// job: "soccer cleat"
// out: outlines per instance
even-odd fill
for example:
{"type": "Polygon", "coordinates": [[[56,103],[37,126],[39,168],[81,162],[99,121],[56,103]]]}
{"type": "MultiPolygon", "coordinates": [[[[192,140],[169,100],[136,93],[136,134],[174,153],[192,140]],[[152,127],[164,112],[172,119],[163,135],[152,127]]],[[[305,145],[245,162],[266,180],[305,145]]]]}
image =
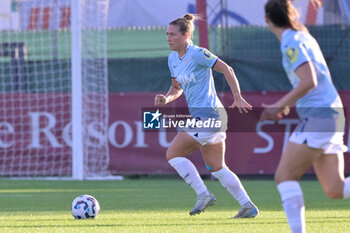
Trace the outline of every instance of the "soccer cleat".
{"type": "Polygon", "coordinates": [[[216,203],[216,199],[214,195],[213,194],[209,192],[209,195],[203,193],[203,194],[198,195],[197,200],[197,201],[194,208],[191,210],[189,214],[192,215],[200,214],[202,212],[208,207],[215,204],[216,203]]]}
{"type": "Polygon", "coordinates": [[[243,205],[239,211],[233,218],[253,218],[257,216],[259,212],[258,208],[250,201],[243,205]]]}

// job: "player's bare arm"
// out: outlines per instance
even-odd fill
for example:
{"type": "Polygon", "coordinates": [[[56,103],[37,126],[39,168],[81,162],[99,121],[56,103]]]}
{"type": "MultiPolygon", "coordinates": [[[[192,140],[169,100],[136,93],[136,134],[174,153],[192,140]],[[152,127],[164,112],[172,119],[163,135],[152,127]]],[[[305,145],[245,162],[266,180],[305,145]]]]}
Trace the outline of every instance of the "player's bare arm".
{"type": "Polygon", "coordinates": [[[155,106],[163,106],[175,100],[182,95],[183,91],[182,89],[177,82],[176,79],[173,78],[172,80],[172,84],[167,94],[165,95],[161,94],[157,94],[155,98],[155,106]]]}
{"type": "Polygon", "coordinates": [[[231,90],[234,97],[234,101],[230,108],[234,108],[237,107],[240,113],[247,113],[249,109],[251,111],[252,107],[241,95],[241,93],[239,83],[233,69],[228,65],[220,59],[218,57],[218,60],[212,69],[223,74],[230,87],[231,90]]]}
{"type": "Polygon", "coordinates": [[[300,81],[296,87],[274,104],[268,105],[262,104],[266,108],[261,115],[260,121],[269,120],[277,121],[283,118],[283,114],[285,116],[288,110],[288,106],[292,106],[295,105],[296,101],[305,95],[313,88],[317,86],[317,79],[316,75],[315,70],[311,62],[306,62],[300,66],[296,69],[296,73],[300,79],[300,81]]]}

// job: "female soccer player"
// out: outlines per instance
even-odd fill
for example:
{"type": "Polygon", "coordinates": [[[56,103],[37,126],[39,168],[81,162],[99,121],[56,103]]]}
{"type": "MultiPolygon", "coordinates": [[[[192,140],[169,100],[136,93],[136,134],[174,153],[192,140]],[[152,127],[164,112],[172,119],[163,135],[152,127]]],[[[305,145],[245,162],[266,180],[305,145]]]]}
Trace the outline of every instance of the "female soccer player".
{"type": "Polygon", "coordinates": [[[191,14],[186,14],[185,16],[170,22],[167,28],[167,39],[170,49],[174,51],[169,55],[168,64],[172,78],[172,85],[166,95],[160,94],[156,95],[155,100],[155,106],[163,106],[175,100],[184,92],[189,110],[193,118],[200,120],[211,118],[217,119],[222,121],[221,129],[201,130],[194,128],[188,128],[180,132],[176,135],[166,153],[166,156],[169,163],[189,185],[193,188],[197,195],[197,201],[190,215],[194,215],[204,211],[209,206],[215,204],[216,200],[213,194],[209,192],[192,162],[185,157],[199,147],[207,168],[239,203],[242,207],[234,218],[248,218],[255,217],[258,213],[258,209],[250,199],[237,176],[226,167],[224,158],[226,133],[225,133],[227,117],[225,110],[216,93],[213,77],[211,69],[223,73],[232,91],[234,97],[234,101],[230,108],[236,107],[242,113],[246,113],[253,108],[242,98],[237,78],[234,73],[233,69],[224,62],[204,48],[198,47],[192,44],[191,38],[194,30],[194,22],[195,16],[191,14]]]}
{"type": "Polygon", "coordinates": [[[283,117],[284,110],[289,106],[296,105],[296,109],[301,121],[292,134],[279,162],[275,176],[275,180],[282,199],[283,207],[291,229],[293,233],[300,232],[305,232],[305,210],[302,190],[298,182],[298,180],[312,164],[319,181],[329,198],[350,198],[350,177],[344,179],[344,163],[343,154],[347,149],[343,142],[344,127],[345,121],[342,102],[332,82],[330,72],[317,42],[308,32],[304,25],[300,23],[298,13],[289,0],[269,0],[265,5],[265,17],[269,28],[276,36],[281,43],[282,60],[283,66],[291,83],[294,88],[274,104],[267,106],[261,115],[261,121],[268,120],[277,121],[283,117]]]}

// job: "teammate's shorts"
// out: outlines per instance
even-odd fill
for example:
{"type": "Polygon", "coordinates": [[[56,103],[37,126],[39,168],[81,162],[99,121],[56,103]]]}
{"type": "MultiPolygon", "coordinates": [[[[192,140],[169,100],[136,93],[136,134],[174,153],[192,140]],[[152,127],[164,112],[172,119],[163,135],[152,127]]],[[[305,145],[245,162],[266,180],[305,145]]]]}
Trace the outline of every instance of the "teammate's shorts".
{"type": "Polygon", "coordinates": [[[345,125],[345,120],[334,119],[328,118],[303,118],[299,123],[294,131],[291,135],[289,141],[299,144],[305,144],[312,148],[324,149],[324,154],[335,154],[345,152],[349,149],[344,145],[344,140],[343,140],[345,125]]]}

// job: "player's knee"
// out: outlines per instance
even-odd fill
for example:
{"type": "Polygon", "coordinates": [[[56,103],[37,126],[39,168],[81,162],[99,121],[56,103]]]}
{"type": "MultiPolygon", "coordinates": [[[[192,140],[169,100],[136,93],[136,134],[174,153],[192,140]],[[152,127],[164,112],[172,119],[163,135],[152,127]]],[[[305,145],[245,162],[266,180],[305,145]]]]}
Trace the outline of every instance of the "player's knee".
{"type": "Polygon", "coordinates": [[[343,198],[343,191],[339,189],[332,187],[325,187],[324,190],[325,193],[329,198],[334,199],[339,199],[343,198]]]}

